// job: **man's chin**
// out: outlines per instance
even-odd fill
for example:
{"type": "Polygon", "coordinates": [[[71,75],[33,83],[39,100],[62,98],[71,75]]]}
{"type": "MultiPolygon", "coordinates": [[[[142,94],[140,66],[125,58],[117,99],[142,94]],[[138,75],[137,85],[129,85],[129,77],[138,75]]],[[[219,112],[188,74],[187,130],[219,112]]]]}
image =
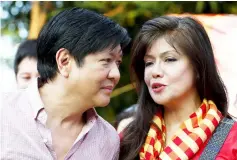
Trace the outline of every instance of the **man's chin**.
{"type": "Polygon", "coordinates": [[[99,102],[97,106],[100,107],[105,107],[109,105],[110,101],[111,100],[103,100],[105,101],[100,101],[100,104],[99,102]]]}
{"type": "Polygon", "coordinates": [[[92,99],[94,99],[94,103],[96,107],[105,107],[109,105],[111,99],[110,95],[102,94],[101,94],[97,95],[97,96],[92,99]]]}

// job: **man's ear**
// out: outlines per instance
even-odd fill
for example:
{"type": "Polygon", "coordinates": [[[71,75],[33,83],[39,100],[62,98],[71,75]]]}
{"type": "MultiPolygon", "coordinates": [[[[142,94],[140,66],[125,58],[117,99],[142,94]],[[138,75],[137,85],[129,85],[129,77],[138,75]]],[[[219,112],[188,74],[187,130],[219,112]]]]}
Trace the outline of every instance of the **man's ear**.
{"type": "Polygon", "coordinates": [[[56,56],[56,60],[59,73],[64,77],[67,78],[69,77],[69,75],[71,68],[71,64],[72,58],[68,50],[64,48],[61,48],[57,51],[56,56]]]}

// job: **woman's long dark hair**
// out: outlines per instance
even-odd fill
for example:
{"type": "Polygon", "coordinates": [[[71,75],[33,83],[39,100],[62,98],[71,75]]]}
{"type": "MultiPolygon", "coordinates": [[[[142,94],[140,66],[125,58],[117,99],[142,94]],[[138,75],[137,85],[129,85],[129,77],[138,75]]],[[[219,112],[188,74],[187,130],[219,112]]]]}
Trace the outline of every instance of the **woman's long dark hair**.
{"type": "Polygon", "coordinates": [[[151,47],[152,43],[160,37],[164,37],[169,44],[186,55],[189,59],[193,67],[196,77],[196,87],[201,100],[204,98],[214,101],[218,109],[220,110],[225,117],[227,113],[227,99],[225,87],[218,73],[211,44],[208,36],[203,26],[195,19],[188,17],[161,16],[157,18],[147,21],[142,27],[133,44],[132,51],[131,69],[132,71],[133,77],[136,83],[136,87],[139,96],[138,103],[138,109],[134,121],[129,124],[123,133],[120,150],[120,160],[132,160],[137,157],[141,148],[144,143],[154,114],[158,111],[162,111],[163,109],[161,105],[155,103],[151,97],[144,81],[144,70],[145,66],[143,58],[148,48],[151,47]]]}

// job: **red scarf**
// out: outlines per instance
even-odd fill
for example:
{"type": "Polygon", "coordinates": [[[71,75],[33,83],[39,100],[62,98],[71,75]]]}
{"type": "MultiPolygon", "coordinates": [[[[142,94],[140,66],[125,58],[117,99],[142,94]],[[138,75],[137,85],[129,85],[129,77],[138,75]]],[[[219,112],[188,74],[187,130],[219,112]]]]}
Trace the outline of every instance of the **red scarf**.
{"type": "Polygon", "coordinates": [[[147,137],[143,146],[140,151],[139,155],[141,160],[186,160],[190,159],[197,153],[199,149],[212,134],[222,118],[222,114],[218,110],[216,106],[212,101],[208,101],[204,98],[203,102],[198,110],[189,116],[189,118],[181,124],[180,128],[175,134],[168,145],[164,148],[166,129],[164,121],[162,117],[162,113],[158,112],[153,118],[153,122],[150,127],[147,137]]]}

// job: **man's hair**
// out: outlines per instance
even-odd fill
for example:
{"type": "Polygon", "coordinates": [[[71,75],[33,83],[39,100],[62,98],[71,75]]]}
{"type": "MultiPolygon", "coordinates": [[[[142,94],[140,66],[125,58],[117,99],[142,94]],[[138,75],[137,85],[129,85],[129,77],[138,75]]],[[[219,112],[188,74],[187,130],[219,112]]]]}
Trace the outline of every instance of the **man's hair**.
{"type": "Polygon", "coordinates": [[[36,49],[37,44],[37,40],[27,40],[20,44],[20,45],[15,56],[14,63],[14,71],[17,76],[18,71],[18,67],[22,60],[26,58],[33,58],[37,60],[37,47],[36,49]]]}
{"type": "Polygon", "coordinates": [[[60,48],[66,48],[75,59],[79,67],[83,64],[84,57],[90,54],[101,51],[109,47],[112,49],[119,45],[123,48],[129,43],[130,39],[128,36],[127,31],[118,24],[114,22],[108,18],[102,15],[92,11],[84,9],[76,8],[72,8],[61,12],[51,19],[42,29],[39,35],[37,46],[38,56],[38,63],[37,67],[42,85],[55,77],[58,70],[56,61],[55,57],[57,52],[60,48]]]}

